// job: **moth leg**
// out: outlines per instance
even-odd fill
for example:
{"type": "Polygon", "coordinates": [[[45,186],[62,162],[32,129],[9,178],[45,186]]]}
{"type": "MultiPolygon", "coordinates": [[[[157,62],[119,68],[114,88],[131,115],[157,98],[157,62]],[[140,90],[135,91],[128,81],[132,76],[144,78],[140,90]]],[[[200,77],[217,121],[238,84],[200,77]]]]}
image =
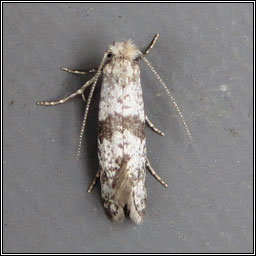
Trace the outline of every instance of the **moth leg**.
{"type": "Polygon", "coordinates": [[[162,136],[164,136],[164,133],[154,126],[154,125],[149,119],[147,115],[146,114],[145,120],[146,122],[153,131],[162,136]]]}
{"type": "Polygon", "coordinates": [[[95,185],[97,181],[97,180],[100,176],[100,170],[98,170],[96,174],[89,187],[87,191],[89,194],[91,192],[95,185]]]}
{"type": "Polygon", "coordinates": [[[81,95],[84,102],[86,102],[86,100],[83,92],[81,95]]]}
{"type": "Polygon", "coordinates": [[[73,70],[66,67],[61,67],[61,70],[66,71],[70,73],[81,75],[85,75],[89,73],[93,73],[97,72],[97,68],[93,68],[93,69],[87,71],[83,71],[73,70]]]}
{"type": "Polygon", "coordinates": [[[61,99],[57,101],[38,101],[37,104],[40,105],[49,106],[53,106],[58,104],[62,104],[66,102],[72,98],[80,94],[83,94],[83,92],[88,86],[94,82],[95,78],[94,76],[93,78],[86,82],[82,87],[72,94],[61,99]]]}
{"type": "MultiPolygon", "coordinates": [[[[159,36],[159,34],[155,34],[154,38],[153,39],[143,54],[143,57],[147,55],[153,47],[155,44],[159,36]]],[[[140,61],[141,60],[141,56],[140,55],[137,59],[136,57],[136,61],[140,61]]]]}
{"type": "Polygon", "coordinates": [[[165,187],[168,187],[168,184],[155,172],[150,163],[148,159],[146,159],[146,165],[152,175],[165,187]]]}

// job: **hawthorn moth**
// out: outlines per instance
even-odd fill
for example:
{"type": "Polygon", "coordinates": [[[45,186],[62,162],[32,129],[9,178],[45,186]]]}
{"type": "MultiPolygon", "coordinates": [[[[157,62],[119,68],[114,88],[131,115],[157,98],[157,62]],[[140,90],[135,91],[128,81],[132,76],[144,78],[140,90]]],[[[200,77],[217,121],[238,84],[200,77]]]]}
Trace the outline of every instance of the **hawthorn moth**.
{"type": "Polygon", "coordinates": [[[127,213],[136,224],[141,224],[145,215],[146,201],[146,190],[145,186],[146,166],[151,173],[165,188],[169,185],[154,171],[147,157],[145,135],[145,122],[157,133],[162,136],[165,134],[154,126],[145,113],[140,78],[140,70],[137,63],[143,59],[164,88],[179,114],[189,137],[192,139],[190,132],[183,116],[174,98],[169,90],[149,61],[145,57],[154,45],[159,36],[157,33],[151,43],[143,55],[136,47],[131,40],[119,42],[114,42],[104,54],[98,68],[87,71],[82,71],[72,70],[68,68],[61,68],[65,71],[76,74],[85,75],[88,73],[95,73],[95,75],[89,80],[78,90],[72,94],[57,101],[41,101],[37,102],[38,105],[51,106],[63,103],[76,96],[81,95],[86,104],[79,140],[78,155],[79,157],[82,139],[91,100],[99,77],[103,73],[103,81],[100,98],[98,122],[98,147],[99,169],[89,188],[87,192],[91,192],[98,178],[100,177],[103,206],[108,216],[115,221],[122,221],[127,213]],[[90,93],[86,102],[83,91],[91,85],[90,93]]]}

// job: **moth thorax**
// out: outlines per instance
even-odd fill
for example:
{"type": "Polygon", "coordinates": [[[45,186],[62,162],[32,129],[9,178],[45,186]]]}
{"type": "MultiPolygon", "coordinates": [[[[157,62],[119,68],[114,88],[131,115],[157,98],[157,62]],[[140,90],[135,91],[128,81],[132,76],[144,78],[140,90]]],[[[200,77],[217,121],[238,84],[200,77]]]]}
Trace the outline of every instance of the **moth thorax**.
{"type": "Polygon", "coordinates": [[[126,83],[128,83],[128,81],[132,81],[137,80],[140,73],[138,65],[133,61],[132,61],[125,59],[121,61],[120,61],[113,59],[105,66],[105,67],[103,71],[105,75],[109,77],[114,79],[115,81],[119,81],[119,83],[123,84],[123,82],[126,83]]]}

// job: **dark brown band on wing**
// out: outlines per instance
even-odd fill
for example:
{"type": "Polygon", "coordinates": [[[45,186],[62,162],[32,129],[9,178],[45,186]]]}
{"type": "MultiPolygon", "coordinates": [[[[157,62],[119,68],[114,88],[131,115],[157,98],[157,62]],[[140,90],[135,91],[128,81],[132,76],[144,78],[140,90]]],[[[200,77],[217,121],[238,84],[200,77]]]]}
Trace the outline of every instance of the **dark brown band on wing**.
{"type": "Polygon", "coordinates": [[[143,121],[136,115],[124,117],[119,114],[114,114],[116,115],[110,115],[103,121],[99,121],[99,135],[98,133],[99,142],[102,143],[104,138],[110,141],[111,141],[113,133],[116,131],[122,133],[126,130],[128,131],[135,136],[141,139],[142,141],[145,137],[145,121],[143,121]]]}

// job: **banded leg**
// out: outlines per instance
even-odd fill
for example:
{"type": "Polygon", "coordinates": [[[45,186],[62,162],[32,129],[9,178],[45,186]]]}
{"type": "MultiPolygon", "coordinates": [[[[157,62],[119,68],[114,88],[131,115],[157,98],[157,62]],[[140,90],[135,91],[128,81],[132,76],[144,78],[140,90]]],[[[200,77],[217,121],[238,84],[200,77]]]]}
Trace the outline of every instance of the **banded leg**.
{"type": "Polygon", "coordinates": [[[66,67],[61,67],[61,70],[71,73],[81,75],[85,75],[89,73],[93,73],[97,72],[97,68],[93,68],[93,69],[87,71],[83,71],[73,70],[66,67]]]}
{"type": "Polygon", "coordinates": [[[87,192],[90,193],[94,187],[97,181],[97,180],[100,176],[100,170],[98,170],[94,178],[89,187],[87,192]]]}
{"type": "MultiPolygon", "coordinates": [[[[154,38],[153,39],[149,45],[146,50],[143,54],[143,56],[146,56],[154,46],[159,36],[159,34],[155,34],[154,38]]],[[[140,61],[142,57],[140,56],[136,58],[136,61],[140,61]]]]}
{"type": "Polygon", "coordinates": [[[62,104],[66,102],[72,98],[80,94],[83,94],[83,92],[88,86],[94,82],[95,78],[95,75],[94,77],[85,83],[82,87],[72,94],[57,101],[38,101],[37,104],[40,105],[49,106],[53,106],[58,104],[62,104]]]}
{"type": "Polygon", "coordinates": [[[146,122],[153,131],[162,136],[164,136],[164,133],[155,127],[153,123],[149,120],[148,116],[146,114],[145,120],[146,122]]]}
{"type": "Polygon", "coordinates": [[[150,163],[148,159],[146,159],[146,165],[152,175],[165,187],[168,187],[168,184],[155,172],[150,163]]]}

